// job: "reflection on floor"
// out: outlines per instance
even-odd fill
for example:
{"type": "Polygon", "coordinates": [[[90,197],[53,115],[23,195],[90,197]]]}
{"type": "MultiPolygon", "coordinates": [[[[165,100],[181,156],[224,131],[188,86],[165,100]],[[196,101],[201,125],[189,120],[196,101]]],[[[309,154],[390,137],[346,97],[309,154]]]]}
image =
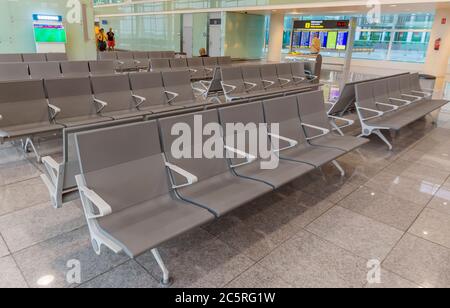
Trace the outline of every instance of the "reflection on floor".
{"type": "MultiPolygon", "coordinates": [[[[376,137],[359,151],[346,155],[339,160],[348,174],[343,180],[332,166],[327,166],[295,181],[273,193],[233,212],[220,220],[184,235],[164,245],[161,251],[174,278],[177,287],[450,287],[450,131],[450,114],[441,113],[438,128],[423,119],[402,130],[394,140],[395,150],[390,153],[376,137]],[[369,259],[381,263],[381,284],[368,284],[367,277],[369,259]]],[[[35,162],[32,156],[25,156],[17,148],[4,144],[0,149],[0,287],[159,287],[160,272],[151,254],[147,253],[133,261],[105,250],[101,256],[95,255],[90,245],[84,217],[79,202],[74,202],[57,211],[51,207],[47,191],[39,177],[42,167],[35,162]],[[81,285],[70,285],[66,279],[69,260],[81,261],[81,285]]],[[[59,141],[49,141],[40,145],[42,150],[54,153],[59,141]]]]}

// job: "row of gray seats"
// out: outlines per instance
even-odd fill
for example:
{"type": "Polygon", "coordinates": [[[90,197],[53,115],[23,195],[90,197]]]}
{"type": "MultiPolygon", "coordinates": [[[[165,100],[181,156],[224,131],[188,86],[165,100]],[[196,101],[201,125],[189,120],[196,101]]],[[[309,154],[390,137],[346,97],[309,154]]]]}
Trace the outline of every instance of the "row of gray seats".
{"type": "Polygon", "coordinates": [[[59,61],[67,61],[67,55],[64,53],[16,53],[14,54],[0,54],[0,63],[23,62],[29,63],[30,62],[36,62],[59,61]]]}
{"type": "Polygon", "coordinates": [[[270,64],[254,65],[250,65],[231,67],[220,67],[222,89],[227,101],[242,100],[258,100],[262,98],[275,97],[282,95],[287,95],[295,93],[306,86],[311,86],[312,83],[317,80],[316,76],[306,75],[305,68],[303,62],[293,62],[289,63],[270,64]]]}
{"type": "Polygon", "coordinates": [[[32,79],[57,78],[60,77],[85,77],[98,75],[115,74],[114,62],[110,61],[68,61],[58,62],[54,62],[36,62],[24,63],[20,62],[14,63],[0,63],[0,81],[6,81],[32,79]]]}
{"type": "Polygon", "coordinates": [[[284,97],[162,119],[79,133],[75,136],[81,174],[75,177],[86,216],[95,253],[100,254],[102,245],[117,253],[122,252],[133,258],[151,249],[163,272],[162,283],[170,283],[170,275],[157,249],[161,244],[189,230],[218,218],[331,161],[344,173],[336,159],[368,142],[361,138],[337,136],[331,133],[323,103],[323,91],[317,91],[295,96],[284,97]],[[202,149],[206,141],[215,143],[222,155],[215,158],[179,158],[170,150],[178,136],[173,135],[173,127],[181,122],[193,131],[198,129],[197,117],[201,117],[203,127],[213,125],[222,127],[223,133],[212,136],[191,136],[190,150],[202,149]],[[260,166],[265,159],[257,151],[252,153],[251,138],[268,138],[268,151],[279,159],[277,166],[263,170],[260,166]],[[243,144],[232,142],[231,135],[250,136],[243,144]],[[255,132],[247,128],[252,124],[261,125],[266,129],[255,132]],[[237,123],[245,124],[228,132],[227,125],[237,123]],[[275,134],[272,128],[275,124],[279,125],[279,135],[275,134]]]}
{"type": "Polygon", "coordinates": [[[153,71],[185,70],[189,70],[191,73],[191,78],[195,80],[212,79],[214,70],[217,67],[227,66],[232,64],[232,60],[231,57],[223,56],[225,57],[198,57],[190,58],[168,59],[151,59],[149,68],[153,71]]]}
{"type": "Polygon", "coordinates": [[[356,85],[356,106],[362,128],[362,132],[361,136],[367,136],[374,134],[380,137],[388,146],[391,151],[393,147],[381,131],[384,130],[392,130],[397,131],[411,123],[439,109],[450,102],[447,100],[436,100],[432,99],[432,92],[425,91],[421,88],[420,83],[419,74],[409,74],[367,82],[356,85]]]}
{"type": "Polygon", "coordinates": [[[98,56],[99,60],[107,60],[114,61],[117,70],[125,71],[132,70],[139,70],[143,69],[147,70],[149,67],[149,59],[175,59],[175,51],[154,51],[150,52],[144,51],[113,51],[111,52],[107,52],[99,53],[98,56]]]}
{"type": "Polygon", "coordinates": [[[26,147],[31,145],[39,161],[40,157],[33,144],[32,136],[60,131],[65,127],[85,125],[98,122],[131,118],[143,118],[151,114],[207,105],[213,101],[202,98],[203,90],[196,90],[192,88],[189,72],[170,72],[158,73],[145,72],[128,75],[122,74],[73,78],[65,78],[0,82],[0,137],[2,142],[7,141],[26,139],[26,147]]]}

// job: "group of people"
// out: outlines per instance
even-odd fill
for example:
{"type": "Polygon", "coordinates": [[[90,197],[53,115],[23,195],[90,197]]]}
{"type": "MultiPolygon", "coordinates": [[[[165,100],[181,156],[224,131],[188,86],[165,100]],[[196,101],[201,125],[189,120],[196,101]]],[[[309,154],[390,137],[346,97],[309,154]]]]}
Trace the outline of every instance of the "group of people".
{"type": "Polygon", "coordinates": [[[108,50],[109,51],[114,51],[115,49],[115,33],[114,33],[112,28],[110,28],[109,32],[105,33],[105,31],[102,27],[98,32],[97,37],[97,44],[98,50],[103,52],[104,51],[108,50]]]}

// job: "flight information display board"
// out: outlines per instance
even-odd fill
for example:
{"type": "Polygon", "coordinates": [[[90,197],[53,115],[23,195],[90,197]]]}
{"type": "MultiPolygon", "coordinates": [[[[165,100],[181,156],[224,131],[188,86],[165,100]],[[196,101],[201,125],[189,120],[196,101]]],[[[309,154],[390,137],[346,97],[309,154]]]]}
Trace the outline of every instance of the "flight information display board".
{"type": "Polygon", "coordinates": [[[349,28],[350,22],[347,20],[328,20],[310,21],[296,20],[293,27],[291,47],[293,49],[308,49],[311,47],[314,37],[318,36],[321,42],[321,46],[323,49],[344,51],[347,49],[349,34],[349,28]]]}
{"type": "Polygon", "coordinates": [[[34,31],[35,41],[38,43],[66,43],[67,39],[66,35],[66,31],[62,25],[55,25],[39,24],[35,24],[34,27],[34,31]]]}

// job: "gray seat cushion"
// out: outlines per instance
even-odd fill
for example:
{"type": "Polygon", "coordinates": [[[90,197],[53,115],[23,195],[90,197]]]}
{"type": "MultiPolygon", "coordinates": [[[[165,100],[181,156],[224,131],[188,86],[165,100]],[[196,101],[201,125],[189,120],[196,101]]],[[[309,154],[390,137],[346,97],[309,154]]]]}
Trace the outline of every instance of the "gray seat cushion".
{"type": "Polygon", "coordinates": [[[168,195],[164,195],[160,197],[131,207],[102,218],[98,220],[100,227],[114,238],[127,247],[129,256],[137,256],[145,252],[151,247],[157,247],[162,243],[191,229],[201,225],[214,219],[213,215],[204,209],[187,204],[181,201],[174,200],[168,195]]]}
{"type": "Polygon", "coordinates": [[[319,167],[323,165],[336,159],[345,154],[346,153],[342,150],[332,148],[328,148],[317,146],[301,145],[281,152],[279,156],[283,159],[288,159],[300,162],[304,162],[319,167]]]}
{"type": "Polygon", "coordinates": [[[275,189],[280,187],[315,169],[313,166],[307,164],[283,160],[280,160],[277,169],[262,169],[260,165],[261,160],[259,160],[252,163],[235,169],[236,174],[253,179],[267,183],[273,186],[275,189]]]}
{"type": "Polygon", "coordinates": [[[0,129],[0,137],[5,138],[12,138],[24,136],[29,136],[37,134],[45,133],[49,132],[58,131],[63,129],[63,125],[51,124],[47,122],[43,122],[41,123],[34,123],[18,125],[14,126],[4,127],[0,129]]]}
{"type": "Polygon", "coordinates": [[[365,138],[358,138],[351,136],[341,136],[330,134],[322,137],[320,137],[310,141],[310,144],[314,145],[340,149],[349,152],[360,147],[365,144],[369,142],[369,140],[365,138]]]}
{"type": "Polygon", "coordinates": [[[129,110],[122,110],[120,111],[102,112],[102,116],[106,117],[110,117],[114,119],[115,120],[131,118],[137,118],[141,117],[142,118],[150,114],[148,111],[143,111],[137,110],[133,111],[129,110]]]}
{"type": "Polygon", "coordinates": [[[100,116],[93,115],[91,116],[82,116],[67,118],[60,119],[56,119],[57,124],[63,125],[63,126],[67,127],[71,127],[85,125],[97,123],[102,122],[110,121],[113,119],[108,117],[100,116]]]}
{"type": "Polygon", "coordinates": [[[215,212],[219,217],[230,211],[255,199],[273,190],[269,185],[256,181],[240,178],[232,175],[232,174],[228,172],[210,178],[205,181],[200,182],[188,187],[179,190],[180,195],[187,200],[201,205],[207,207],[215,212]]]}

